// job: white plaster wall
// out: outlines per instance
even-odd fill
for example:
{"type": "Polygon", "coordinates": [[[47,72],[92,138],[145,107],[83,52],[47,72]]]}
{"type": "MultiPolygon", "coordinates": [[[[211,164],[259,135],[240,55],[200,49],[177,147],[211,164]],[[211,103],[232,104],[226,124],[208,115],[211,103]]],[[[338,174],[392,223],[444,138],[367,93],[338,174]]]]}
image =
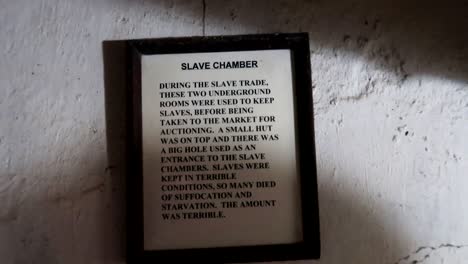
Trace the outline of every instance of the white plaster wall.
{"type": "Polygon", "coordinates": [[[34,0],[0,0],[0,263],[123,263],[124,218],[122,172],[122,130],[106,130],[106,104],[118,109],[117,99],[105,98],[102,40],[153,37],[307,31],[310,35],[313,75],[322,241],[322,263],[468,263],[468,62],[467,3],[448,1],[432,4],[425,1],[240,1],[34,0]],[[108,146],[109,136],[116,143],[108,146]]]}

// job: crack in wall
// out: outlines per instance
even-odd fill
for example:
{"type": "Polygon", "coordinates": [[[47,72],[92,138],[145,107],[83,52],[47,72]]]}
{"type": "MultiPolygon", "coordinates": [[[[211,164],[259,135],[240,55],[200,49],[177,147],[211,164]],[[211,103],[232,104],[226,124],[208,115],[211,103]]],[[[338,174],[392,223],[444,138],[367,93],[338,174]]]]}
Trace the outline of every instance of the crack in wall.
{"type": "Polygon", "coordinates": [[[103,191],[104,187],[105,189],[105,185],[104,183],[100,183],[96,185],[85,189],[80,192],[80,196],[86,195],[92,193],[96,191],[103,191]]]}
{"type": "Polygon", "coordinates": [[[206,22],[205,24],[206,18],[206,0],[202,0],[202,35],[205,36],[206,34],[205,27],[206,29],[206,22]]]}
{"type": "Polygon", "coordinates": [[[412,261],[408,263],[414,264],[421,263],[428,259],[431,255],[433,253],[438,250],[445,248],[453,248],[455,249],[468,248],[468,245],[456,245],[449,243],[444,243],[436,247],[432,246],[422,246],[410,254],[403,257],[397,260],[394,264],[399,264],[403,262],[401,261],[406,261],[410,260],[411,257],[416,257],[415,255],[419,254],[426,250],[430,251],[428,252],[421,258],[412,260],[412,261]]]}

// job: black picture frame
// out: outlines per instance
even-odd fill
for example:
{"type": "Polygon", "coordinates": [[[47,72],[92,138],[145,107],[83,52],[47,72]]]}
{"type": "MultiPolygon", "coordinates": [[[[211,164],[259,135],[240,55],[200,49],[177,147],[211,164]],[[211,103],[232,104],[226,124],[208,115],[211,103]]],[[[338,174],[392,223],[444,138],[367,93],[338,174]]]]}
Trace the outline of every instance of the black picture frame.
{"type": "Polygon", "coordinates": [[[128,62],[127,127],[127,161],[126,184],[127,259],[128,263],[182,263],[186,262],[199,263],[221,263],[296,260],[301,259],[318,259],[320,254],[319,213],[318,207],[317,176],[314,136],[313,107],[309,43],[308,33],[293,33],[289,34],[273,34],[171,38],[131,40],[126,41],[128,62]],[[144,251],[142,150],[141,76],[141,55],[211,52],[264,50],[271,49],[290,49],[292,58],[293,82],[293,88],[296,124],[296,143],[299,163],[299,175],[300,179],[303,241],[293,244],[265,245],[192,249],[163,250],[149,251],[144,251]]]}

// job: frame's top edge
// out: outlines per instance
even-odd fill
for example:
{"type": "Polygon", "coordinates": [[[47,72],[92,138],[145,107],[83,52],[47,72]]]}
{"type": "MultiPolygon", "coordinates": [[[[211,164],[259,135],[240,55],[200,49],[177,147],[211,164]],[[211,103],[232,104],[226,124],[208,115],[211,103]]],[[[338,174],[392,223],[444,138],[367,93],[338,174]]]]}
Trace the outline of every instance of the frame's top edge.
{"type": "Polygon", "coordinates": [[[299,46],[304,47],[304,45],[308,47],[309,39],[308,33],[276,33],[272,34],[258,34],[236,35],[210,36],[179,37],[161,38],[132,39],[125,41],[132,48],[142,54],[154,54],[194,52],[227,51],[246,50],[269,49],[290,48],[299,46]]]}

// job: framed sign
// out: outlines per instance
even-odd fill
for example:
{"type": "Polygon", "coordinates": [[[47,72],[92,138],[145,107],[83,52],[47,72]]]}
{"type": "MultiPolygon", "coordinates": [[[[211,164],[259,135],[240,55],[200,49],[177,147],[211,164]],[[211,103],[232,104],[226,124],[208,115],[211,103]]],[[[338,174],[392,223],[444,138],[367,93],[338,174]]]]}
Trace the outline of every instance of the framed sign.
{"type": "Polygon", "coordinates": [[[308,34],[283,34],[131,40],[127,42],[130,59],[129,72],[128,117],[130,121],[128,132],[127,213],[127,233],[128,259],[130,263],[175,263],[182,261],[201,263],[246,262],[319,258],[320,250],[311,78],[308,34]]]}

